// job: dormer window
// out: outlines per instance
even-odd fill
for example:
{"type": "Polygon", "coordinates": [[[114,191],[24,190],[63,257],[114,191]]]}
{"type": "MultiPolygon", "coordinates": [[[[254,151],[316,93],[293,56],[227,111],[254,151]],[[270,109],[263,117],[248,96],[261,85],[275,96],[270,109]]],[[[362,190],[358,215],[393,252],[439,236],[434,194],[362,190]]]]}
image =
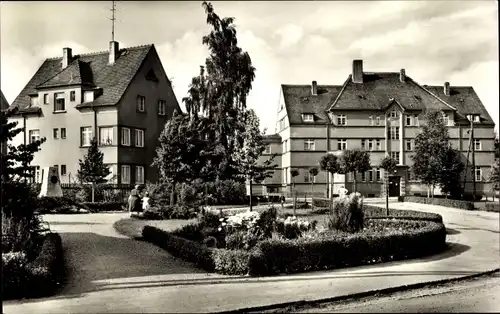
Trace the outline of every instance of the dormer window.
{"type": "Polygon", "coordinates": [[[84,101],[85,103],[90,102],[92,102],[94,99],[94,91],[85,91],[84,94],[84,101]]]}
{"type": "Polygon", "coordinates": [[[398,112],[395,110],[394,110],[390,112],[390,118],[397,118],[398,116],[398,112]]]}
{"type": "Polygon", "coordinates": [[[442,115],[442,120],[444,125],[447,126],[449,125],[449,119],[447,114],[443,112],[442,115]]]}
{"type": "Polygon", "coordinates": [[[306,122],[314,122],[314,118],[313,114],[303,114],[303,121],[306,122]]]}
{"type": "Polygon", "coordinates": [[[38,96],[31,96],[30,101],[31,106],[37,106],[38,104],[38,96]]]}
{"type": "Polygon", "coordinates": [[[480,122],[480,116],[478,115],[474,115],[474,122],[480,122]]]}

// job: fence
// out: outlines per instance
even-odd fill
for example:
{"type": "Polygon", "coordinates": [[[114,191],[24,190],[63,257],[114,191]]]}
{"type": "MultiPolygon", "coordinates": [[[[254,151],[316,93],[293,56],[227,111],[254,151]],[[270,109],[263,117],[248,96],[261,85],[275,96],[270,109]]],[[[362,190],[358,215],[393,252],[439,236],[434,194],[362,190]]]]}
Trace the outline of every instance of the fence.
{"type": "MultiPolygon", "coordinates": [[[[94,199],[95,201],[116,202],[126,202],[130,192],[134,187],[133,185],[125,184],[96,184],[94,199]]],[[[79,200],[80,201],[91,201],[92,195],[91,189],[92,189],[91,184],[78,184],[62,183],[61,186],[63,192],[63,196],[79,200]]],[[[34,186],[39,194],[41,187],[41,183],[35,183],[34,186]]]]}

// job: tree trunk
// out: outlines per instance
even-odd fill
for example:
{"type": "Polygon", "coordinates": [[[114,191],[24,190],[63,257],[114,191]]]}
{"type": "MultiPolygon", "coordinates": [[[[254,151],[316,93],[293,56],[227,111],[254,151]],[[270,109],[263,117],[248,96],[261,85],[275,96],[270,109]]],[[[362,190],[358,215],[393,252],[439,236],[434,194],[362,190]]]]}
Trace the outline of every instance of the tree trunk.
{"type": "Polygon", "coordinates": [[[250,195],[249,206],[251,212],[253,207],[252,200],[253,188],[252,184],[252,180],[249,180],[249,193],[250,195]]]}
{"type": "Polygon", "coordinates": [[[92,202],[95,202],[95,182],[92,182],[92,199],[91,197],[92,202]]]}
{"type": "Polygon", "coordinates": [[[172,183],[172,188],[170,196],[170,206],[174,206],[175,202],[175,182],[172,183]]]}
{"type": "Polygon", "coordinates": [[[353,173],[353,191],[355,194],[356,190],[356,171],[351,172],[353,173]]]}
{"type": "Polygon", "coordinates": [[[389,214],[389,180],[387,172],[385,175],[385,195],[386,211],[386,215],[388,218],[389,214]]]}
{"type": "Polygon", "coordinates": [[[332,209],[333,198],[334,190],[334,175],[332,172],[332,177],[331,190],[330,197],[329,208],[330,213],[332,209]]]}
{"type": "Polygon", "coordinates": [[[311,208],[314,209],[313,200],[314,183],[315,182],[312,182],[311,185],[311,208]]]}

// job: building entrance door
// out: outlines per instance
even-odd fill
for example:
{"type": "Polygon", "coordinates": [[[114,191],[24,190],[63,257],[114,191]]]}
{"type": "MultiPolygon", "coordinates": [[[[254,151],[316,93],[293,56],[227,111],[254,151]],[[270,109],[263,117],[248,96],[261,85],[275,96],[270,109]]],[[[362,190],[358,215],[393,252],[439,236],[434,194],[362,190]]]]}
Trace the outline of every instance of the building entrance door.
{"type": "Polygon", "coordinates": [[[389,178],[389,196],[392,197],[396,196],[400,196],[400,189],[401,177],[399,176],[392,176],[390,177],[389,178]]]}

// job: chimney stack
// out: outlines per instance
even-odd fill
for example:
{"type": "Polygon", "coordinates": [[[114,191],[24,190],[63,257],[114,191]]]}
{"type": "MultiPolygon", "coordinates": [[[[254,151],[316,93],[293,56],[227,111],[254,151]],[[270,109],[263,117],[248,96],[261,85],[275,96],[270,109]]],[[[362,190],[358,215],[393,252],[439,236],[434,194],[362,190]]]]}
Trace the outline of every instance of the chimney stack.
{"type": "Polygon", "coordinates": [[[311,90],[311,94],[313,95],[317,95],[317,81],[312,81],[311,90]]]}
{"type": "Polygon", "coordinates": [[[450,84],[449,82],[445,82],[444,85],[444,93],[446,96],[450,96],[450,84]]]}
{"type": "Polygon", "coordinates": [[[355,83],[363,83],[363,60],[353,60],[352,80],[354,84],[355,83]]]}
{"type": "Polygon", "coordinates": [[[119,49],[119,43],[115,41],[110,41],[109,50],[109,64],[114,64],[118,57],[119,49]]]}
{"type": "Polygon", "coordinates": [[[63,52],[62,67],[64,69],[71,63],[72,59],[72,50],[73,49],[65,47],[67,48],[63,48],[63,52]]]}
{"type": "Polygon", "coordinates": [[[400,72],[400,80],[401,82],[405,82],[406,78],[405,69],[401,69],[400,72]]]}

